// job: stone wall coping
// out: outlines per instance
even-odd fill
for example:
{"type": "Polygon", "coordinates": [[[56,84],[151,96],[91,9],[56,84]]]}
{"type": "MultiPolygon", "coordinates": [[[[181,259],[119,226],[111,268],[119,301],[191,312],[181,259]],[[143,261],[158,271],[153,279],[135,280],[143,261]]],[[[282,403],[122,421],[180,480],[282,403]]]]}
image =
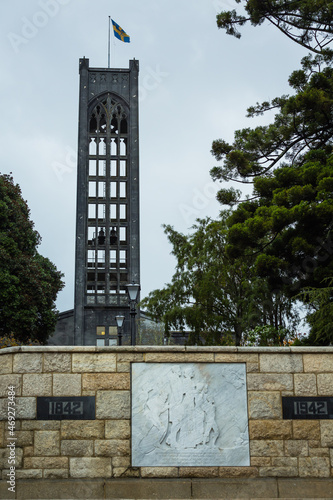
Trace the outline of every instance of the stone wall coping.
{"type": "Polygon", "coordinates": [[[144,353],[150,352],[157,353],[178,352],[183,353],[187,352],[192,353],[212,352],[217,353],[242,353],[295,354],[293,353],[305,354],[333,353],[333,346],[323,347],[248,347],[222,346],[147,346],[142,345],[138,346],[107,346],[103,347],[87,346],[18,346],[0,349],[0,355],[19,353],[61,353],[65,352],[72,353],[95,353],[109,352],[119,353],[123,352],[144,353]]]}

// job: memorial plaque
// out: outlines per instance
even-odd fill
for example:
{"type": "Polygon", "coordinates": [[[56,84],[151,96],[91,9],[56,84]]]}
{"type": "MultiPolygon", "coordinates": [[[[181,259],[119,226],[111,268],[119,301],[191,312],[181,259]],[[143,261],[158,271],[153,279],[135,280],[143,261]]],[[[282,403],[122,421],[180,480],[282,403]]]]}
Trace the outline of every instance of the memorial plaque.
{"type": "Polygon", "coordinates": [[[282,397],[283,419],[333,419],[333,397],[282,397]]]}
{"type": "Polygon", "coordinates": [[[74,420],[95,420],[95,396],[81,396],[79,397],[37,397],[37,420],[63,420],[67,419],[74,420]]]}
{"type": "Polygon", "coordinates": [[[250,466],[245,363],[132,363],[132,466],[250,466]]]}

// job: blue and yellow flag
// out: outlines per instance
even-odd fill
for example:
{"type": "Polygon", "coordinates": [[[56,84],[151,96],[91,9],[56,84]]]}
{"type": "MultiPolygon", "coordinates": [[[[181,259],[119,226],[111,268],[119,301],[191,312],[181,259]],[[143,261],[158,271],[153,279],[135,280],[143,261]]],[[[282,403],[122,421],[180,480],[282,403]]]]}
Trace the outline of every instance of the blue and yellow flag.
{"type": "Polygon", "coordinates": [[[130,43],[130,38],[120,26],[111,19],[113,27],[114,32],[114,36],[120,40],[124,42],[130,43]]]}

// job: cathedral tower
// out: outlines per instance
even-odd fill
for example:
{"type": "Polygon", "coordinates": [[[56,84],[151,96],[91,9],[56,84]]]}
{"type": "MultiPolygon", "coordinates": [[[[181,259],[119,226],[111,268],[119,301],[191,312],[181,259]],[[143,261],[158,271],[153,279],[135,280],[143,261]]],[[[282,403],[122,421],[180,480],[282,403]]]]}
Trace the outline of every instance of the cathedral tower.
{"type": "Polygon", "coordinates": [[[138,119],[138,82],[139,62],[131,59],[128,69],[112,69],[90,68],[88,59],[82,58],[80,63],[79,131],[78,144],[77,201],[75,275],[74,327],[74,345],[111,345],[117,343],[116,315],[125,315],[123,331],[125,342],[130,336],[130,312],[126,285],[133,282],[140,283],[139,218],[139,142],[138,119]]]}

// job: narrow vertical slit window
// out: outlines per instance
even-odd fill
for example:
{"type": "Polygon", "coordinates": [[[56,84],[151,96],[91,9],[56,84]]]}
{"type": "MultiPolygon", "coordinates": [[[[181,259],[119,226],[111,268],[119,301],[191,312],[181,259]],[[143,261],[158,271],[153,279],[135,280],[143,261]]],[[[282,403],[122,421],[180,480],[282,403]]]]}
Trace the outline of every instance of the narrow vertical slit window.
{"type": "Polygon", "coordinates": [[[119,197],[122,198],[126,198],[126,184],[128,183],[124,182],[120,182],[119,185],[119,197]]]}
{"type": "Polygon", "coordinates": [[[104,177],[106,174],[106,160],[99,160],[98,163],[98,174],[100,177],[104,177]]]}
{"type": "Polygon", "coordinates": [[[105,205],[103,204],[99,204],[98,207],[98,219],[100,219],[104,220],[105,218],[105,205]]]}
{"type": "Polygon", "coordinates": [[[121,268],[126,268],[127,266],[127,254],[126,250],[120,250],[119,255],[119,263],[121,268]]]}
{"type": "Polygon", "coordinates": [[[97,147],[95,138],[91,138],[89,145],[89,154],[92,155],[96,155],[97,151],[97,147]]]}
{"type": "Polygon", "coordinates": [[[96,241],[96,231],[95,227],[88,227],[88,243],[92,245],[95,245],[96,241]]]}
{"type": "Polygon", "coordinates": [[[92,181],[89,181],[89,197],[96,197],[96,182],[92,181]]]}
{"type": "Polygon", "coordinates": [[[126,204],[120,204],[119,207],[120,216],[119,214],[120,220],[126,220],[126,208],[127,208],[126,204]]]}
{"type": "Polygon", "coordinates": [[[124,177],[126,176],[126,160],[120,160],[120,167],[119,176],[124,177]]]}
{"type": "Polygon", "coordinates": [[[98,182],[98,197],[101,198],[105,198],[105,189],[106,183],[104,182],[98,182]]]}
{"type": "Polygon", "coordinates": [[[111,204],[110,207],[110,217],[111,221],[113,221],[117,220],[117,205],[115,204],[111,204]]]}
{"type": "Polygon", "coordinates": [[[94,160],[90,159],[89,162],[89,176],[96,176],[96,160],[94,160]]]}
{"type": "Polygon", "coordinates": [[[110,148],[110,153],[112,156],[116,156],[117,154],[117,139],[111,139],[110,148]]]}
{"type": "Polygon", "coordinates": [[[91,204],[88,204],[88,218],[91,219],[95,219],[96,217],[96,206],[97,205],[89,203],[91,204]]]}
{"type": "Polygon", "coordinates": [[[126,243],[127,237],[127,233],[126,229],[128,229],[125,227],[120,227],[119,234],[120,243],[126,243]]]}
{"type": "Polygon", "coordinates": [[[111,182],[110,187],[110,194],[111,198],[116,198],[117,196],[117,182],[111,182]]]}
{"type": "Polygon", "coordinates": [[[111,160],[110,165],[110,175],[113,177],[117,176],[117,160],[111,160]]]}
{"type": "Polygon", "coordinates": [[[120,156],[126,156],[127,152],[127,140],[125,138],[121,138],[120,141],[120,153],[119,151],[120,156]]]}
{"type": "Polygon", "coordinates": [[[104,156],[106,153],[106,145],[104,137],[99,140],[99,144],[98,153],[100,156],[104,156]]]}
{"type": "Polygon", "coordinates": [[[110,250],[110,267],[112,268],[116,268],[117,266],[117,250],[110,250]]]}
{"type": "Polygon", "coordinates": [[[105,267],[105,250],[98,250],[97,255],[97,259],[98,267],[105,267]]]}
{"type": "Polygon", "coordinates": [[[95,250],[88,250],[87,259],[87,263],[88,267],[95,267],[95,250]]]}

